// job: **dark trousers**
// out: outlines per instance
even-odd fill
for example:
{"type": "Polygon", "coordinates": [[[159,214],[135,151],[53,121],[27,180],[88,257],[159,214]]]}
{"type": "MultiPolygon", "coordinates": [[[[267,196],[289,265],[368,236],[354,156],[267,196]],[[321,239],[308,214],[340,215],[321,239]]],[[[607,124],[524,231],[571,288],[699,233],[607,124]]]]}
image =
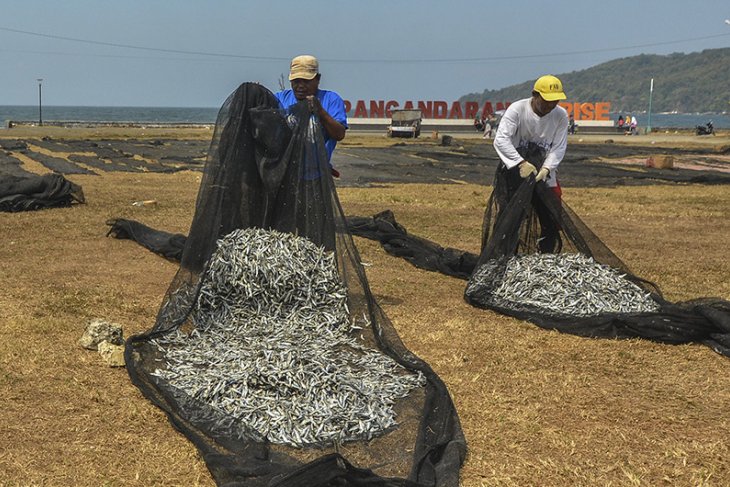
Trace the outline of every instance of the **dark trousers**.
{"type": "MultiPolygon", "coordinates": [[[[555,198],[551,203],[556,203],[559,208],[561,191],[559,185],[548,192],[543,192],[543,197],[534,192],[531,201],[533,210],[537,216],[540,226],[540,235],[537,241],[537,245],[540,253],[555,253],[559,238],[560,227],[559,222],[543,200],[544,197],[555,198]]],[[[506,177],[508,193],[508,200],[511,200],[512,196],[517,189],[525,180],[519,174],[519,168],[515,167],[506,170],[506,177]]]]}

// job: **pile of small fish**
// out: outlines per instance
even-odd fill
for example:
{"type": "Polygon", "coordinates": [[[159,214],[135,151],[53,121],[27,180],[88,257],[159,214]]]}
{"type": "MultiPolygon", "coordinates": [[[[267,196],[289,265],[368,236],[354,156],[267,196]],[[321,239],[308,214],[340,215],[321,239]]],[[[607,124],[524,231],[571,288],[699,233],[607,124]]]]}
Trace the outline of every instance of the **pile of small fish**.
{"type": "Polygon", "coordinates": [[[555,315],[592,316],[607,313],[633,313],[658,311],[659,306],[648,293],[627,279],[625,275],[610,267],[597,263],[590,257],[580,254],[527,254],[485,262],[472,276],[466,290],[466,295],[484,305],[491,305],[519,311],[529,311],[555,315]]]}
{"type": "Polygon", "coordinates": [[[334,254],[306,239],[289,234],[259,229],[235,230],[219,240],[201,284],[199,296],[192,314],[195,327],[190,334],[177,330],[153,341],[164,355],[166,366],[155,370],[154,375],[195,398],[231,416],[243,425],[252,439],[297,447],[338,443],[350,440],[370,439],[397,425],[393,408],[396,400],[425,385],[423,374],[410,372],[379,351],[367,348],[356,338],[357,330],[368,324],[367,319],[351,320],[347,304],[347,289],[338,275],[334,254]]]}

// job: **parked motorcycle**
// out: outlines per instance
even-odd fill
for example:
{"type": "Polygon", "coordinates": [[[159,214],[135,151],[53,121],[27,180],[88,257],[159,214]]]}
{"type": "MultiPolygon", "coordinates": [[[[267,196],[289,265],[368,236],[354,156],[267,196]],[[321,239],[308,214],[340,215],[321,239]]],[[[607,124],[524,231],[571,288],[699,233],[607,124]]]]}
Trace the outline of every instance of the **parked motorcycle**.
{"type": "Polygon", "coordinates": [[[700,136],[703,135],[714,135],[714,127],[711,121],[704,125],[705,126],[701,125],[696,126],[696,135],[700,136]]]}

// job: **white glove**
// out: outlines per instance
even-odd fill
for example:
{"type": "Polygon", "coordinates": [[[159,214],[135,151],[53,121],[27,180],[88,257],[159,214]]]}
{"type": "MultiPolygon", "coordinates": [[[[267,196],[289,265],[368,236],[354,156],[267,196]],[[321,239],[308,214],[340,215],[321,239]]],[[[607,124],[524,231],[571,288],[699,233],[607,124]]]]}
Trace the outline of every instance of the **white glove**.
{"type": "Polygon", "coordinates": [[[535,177],[536,182],[545,181],[549,175],[550,172],[548,168],[544,167],[542,167],[538,172],[536,178],[535,177]]]}
{"type": "Polygon", "coordinates": [[[531,174],[536,174],[537,172],[536,167],[527,161],[523,161],[518,165],[520,177],[527,178],[531,174]]]}

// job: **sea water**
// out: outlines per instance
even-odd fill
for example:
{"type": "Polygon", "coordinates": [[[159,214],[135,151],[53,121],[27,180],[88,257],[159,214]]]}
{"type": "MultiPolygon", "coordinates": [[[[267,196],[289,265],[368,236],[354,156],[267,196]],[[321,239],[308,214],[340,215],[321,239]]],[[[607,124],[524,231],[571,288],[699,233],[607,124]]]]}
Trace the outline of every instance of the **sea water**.
{"type": "Polygon", "coordinates": [[[177,123],[206,124],[215,123],[219,108],[196,107],[100,107],[78,106],[44,106],[39,110],[39,106],[0,106],[0,123],[5,128],[8,121],[38,121],[40,117],[44,121],[107,122],[171,123],[177,123]]]}
{"type": "MultiPolygon", "coordinates": [[[[716,129],[725,129],[730,128],[730,113],[723,114],[705,113],[696,113],[692,114],[678,113],[652,113],[650,121],[647,113],[640,113],[636,112],[639,128],[646,128],[651,121],[651,128],[687,128],[692,129],[699,125],[703,125],[711,121],[716,129]]],[[[619,114],[612,114],[612,120],[617,121],[619,114]]],[[[623,113],[624,118],[628,113],[623,113]]]]}

